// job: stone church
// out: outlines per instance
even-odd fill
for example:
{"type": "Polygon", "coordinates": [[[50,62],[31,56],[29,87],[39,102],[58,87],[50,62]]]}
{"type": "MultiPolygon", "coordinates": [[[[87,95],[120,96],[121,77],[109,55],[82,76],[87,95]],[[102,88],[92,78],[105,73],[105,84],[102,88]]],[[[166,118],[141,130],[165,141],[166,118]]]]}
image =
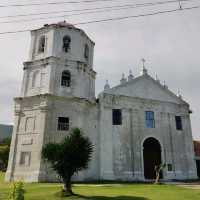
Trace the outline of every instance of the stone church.
{"type": "Polygon", "coordinates": [[[134,77],[131,72],[127,78],[123,75],[119,85],[111,88],[107,82],[102,92],[95,98],[95,81],[96,73],[93,68],[93,61],[94,43],[83,30],[65,22],[54,24],[46,24],[42,28],[31,31],[31,42],[29,60],[24,63],[24,73],[20,97],[15,98],[15,120],[8,166],[5,181],[18,180],[23,180],[27,182],[34,182],[57,181],[58,177],[48,164],[41,159],[41,150],[44,144],[51,142],[59,142],[68,135],[71,128],[78,127],[89,137],[94,145],[93,157],[89,165],[89,169],[76,174],[72,179],[80,181],[114,180],[121,181],[143,181],[155,178],[155,165],[166,164],[161,174],[162,180],[170,180],[193,179],[197,178],[192,137],[190,117],[191,111],[188,103],[183,100],[181,96],[171,92],[166,85],[161,84],[159,80],[151,77],[143,64],[140,76],[134,77]]]}

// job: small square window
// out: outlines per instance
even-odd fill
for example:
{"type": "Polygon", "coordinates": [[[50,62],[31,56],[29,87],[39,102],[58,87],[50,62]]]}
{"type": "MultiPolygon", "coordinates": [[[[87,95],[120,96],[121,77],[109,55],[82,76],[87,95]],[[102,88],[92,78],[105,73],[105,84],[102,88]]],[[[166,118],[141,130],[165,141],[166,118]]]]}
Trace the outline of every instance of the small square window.
{"type": "Polygon", "coordinates": [[[172,171],[173,170],[172,165],[173,164],[167,164],[167,167],[168,171],[172,171]]]}
{"type": "Polygon", "coordinates": [[[31,152],[21,152],[20,159],[20,163],[19,164],[23,166],[30,166],[31,154],[31,152]]]}
{"type": "Polygon", "coordinates": [[[149,128],[155,128],[155,124],[154,113],[153,111],[147,111],[145,112],[146,118],[146,127],[149,128]]]}
{"type": "Polygon", "coordinates": [[[61,131],[65,131],[69,130],[69,118],[67,117],[59,117],[58,120],[58,125],[57,129],[61,131]]]}
{"type": "Polygon", "coordinates": [[[182,125],[182,121],[181,116],[175,116],[176,128],[176,130],[183,130],[182,125]]]}
{"type": "Polygon", "coordinates": [[[121,109],[113,109],[112,112],[112,117],[113,125],[121,125],[122,123],[122,114],[121,109]]]}

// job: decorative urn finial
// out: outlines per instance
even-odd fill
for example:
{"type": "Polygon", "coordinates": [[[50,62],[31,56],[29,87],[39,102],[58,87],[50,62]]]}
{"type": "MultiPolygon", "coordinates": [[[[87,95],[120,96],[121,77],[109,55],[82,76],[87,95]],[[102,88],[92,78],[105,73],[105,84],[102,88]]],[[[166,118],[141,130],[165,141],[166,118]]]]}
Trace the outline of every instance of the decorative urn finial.
{"type": "Polygon", "coordinates": [[[159,84],[160,82],[160,81],[157,74],[156,75],[156,80],[159,84]]]}
{"type": "Polygon", "coordinates": [[[129,70],[128,82],[129,81],[130,81],[134,79],[134,77],[132,73],[132,70],[129,70]]]}
{"type": "Polygon", "coordinates": [[[122,77],[120,81],[121,84],[123,84],[127,82],[126,77],[125,79],[125,74],[123,72],[122,77]]]}
{"type": "Polygon", "coordinates": [[[181,100],[182,98],[182,97],[180,89],[178,89],[177,97],[178,96],[181,100]]]}
{"type": "Polygon", "coordinates": [[[163,87],[167,89],[168,89],[168,85],[167,87],[165,80],[163,83],[163,87]]]}
{"type": "Polygon", "coordinates": [[[106,80],[106,83],[104,87],[104,90],[106,90],[110,89],[110,86],[108,80],[106,80]]]}

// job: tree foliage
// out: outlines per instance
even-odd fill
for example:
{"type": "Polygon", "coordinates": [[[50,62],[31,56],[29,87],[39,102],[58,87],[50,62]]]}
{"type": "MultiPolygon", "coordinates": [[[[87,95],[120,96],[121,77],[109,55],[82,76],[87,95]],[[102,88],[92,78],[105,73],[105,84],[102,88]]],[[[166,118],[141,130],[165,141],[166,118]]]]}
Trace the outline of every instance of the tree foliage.
{"type": "Polygon", "coordinates": [[[85,137],[79,128],[74,128],[66,138],[60,143],[52,143],[46,144],[43,148],[42,153],[42,157],[48,161],[49,162],[50,162],[53,168],[58,174],[62,179],[64,183],[64,189],[67,194],[72,194],[71,183],[71,179],[72,175],[73,175],[79,171],[87,168],[92,155],[93,150],[93,146],[88,137],[85,137]]]}
{"type": "Polygon", "coordinates": [[[11,191],[9,196],[9,200],[24,200],[24,192],[25,194],[24,186],[23,182],[19,182],[17,183],[13,183],[13,187],[11,191]]]}
{"type": "Polygon", "coordinates": [[[0,142],[0,170],[5,171],[7,167],[9,155],[10,147],[10,140],[11,142],[10,138],[7,138],[3,140],[0,142]]]}
{"type": "Polygon", "coordinates": [[[0,145],[6,145],[10,146],[11,140],[11,138],[5,138],[0,141],[0,145]]]}

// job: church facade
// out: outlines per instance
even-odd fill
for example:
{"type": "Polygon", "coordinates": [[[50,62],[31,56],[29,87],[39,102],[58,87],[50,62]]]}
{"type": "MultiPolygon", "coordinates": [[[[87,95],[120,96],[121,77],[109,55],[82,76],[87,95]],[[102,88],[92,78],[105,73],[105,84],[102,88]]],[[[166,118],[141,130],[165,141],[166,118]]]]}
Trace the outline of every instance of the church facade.
{"type": "Polygon", "coordinates": [[[135,78],[130,71],[128,78],[122,77],[120,84],[115,87],[111,88],[107,82],[103,90],[96,99],[95,94],[95,81],[96,73],[93,68],[93,58],[94,42],[81,30],[65,22],[55,24],[46,25],[39,29],[31,31],[31,43],[29,61],[24,63],[24,74],[20,97],[15,98],[15,124],[13,132],[8,166],[5,181],[18,180],[23,180],[27,182],[35,182],[58,181],[57,175],[45,161],[41,159],[41,151],[44,144],[51,142],[59,142],[68,135],[71,128],[78,127],[89,137],[94,145],[93,157],[87,170],[81,172],[73,177],[74,180],[83,181],[113,180],[122,181],[143,181],[155,178],[155,165],[165,164],[161,174],[163,180],[197,179],[191,128],[189,104],[183,100],[181,96],[173,94],[166,86],[161,84],[159,80],[151,77],[144,65],[139,76],[135,78]]]}

